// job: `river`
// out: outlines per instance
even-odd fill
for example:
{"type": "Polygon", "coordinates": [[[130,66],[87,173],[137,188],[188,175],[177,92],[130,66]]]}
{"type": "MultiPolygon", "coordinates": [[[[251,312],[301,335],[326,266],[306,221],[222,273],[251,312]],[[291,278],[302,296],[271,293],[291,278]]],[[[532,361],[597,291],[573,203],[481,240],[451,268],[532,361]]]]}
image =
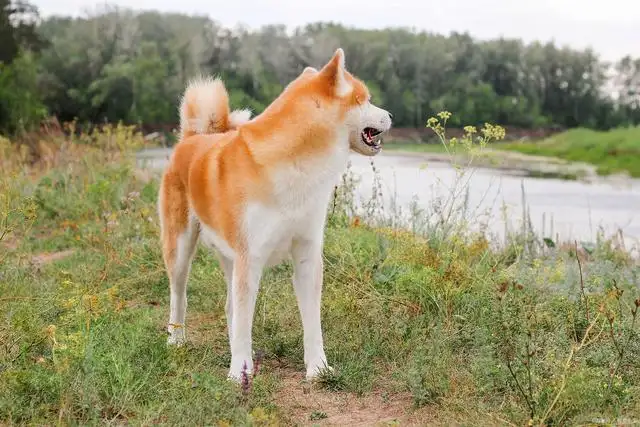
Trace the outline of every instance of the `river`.
{"type": "MultiPolygon", "coordinates": [[[[520,176],[516,173],[510,173],[489,169],[476,169],[466,173],[462,183],[455,187],[457,172],[451,164],[442,162],[428,162],[419,156],[407,156],[395,153],[383,153],[373,159],[380,181],[387,211],[392,203],[406,211],[413,200],[426,211],[432,211],[438,197],[445,197],[464,187],[468,187],[467,217],[475,224],[487,224],[489,232],[499,237],[504,235],[506,222],[510,229],[518,229],[522,223],[524,202],[533,228],[538,234],[561,240],[593,241],[600,227],[607,236],[621,231],[628,246],[637,244],[640,237],[640,180],[606,181],[592,183],[520,176]]],[[[361,199],[365,200],[371,196],[374,175],[369,158],[353,154],[351,158],[351,170],[358,179],[357,192],[361,199]]],[[[155,168],[163,168],[170,150],[152,149],[140,153],[140,159],[155,168]]],[[[462,200],[465,191],[460,191],[456,200],[462,200]]]]}

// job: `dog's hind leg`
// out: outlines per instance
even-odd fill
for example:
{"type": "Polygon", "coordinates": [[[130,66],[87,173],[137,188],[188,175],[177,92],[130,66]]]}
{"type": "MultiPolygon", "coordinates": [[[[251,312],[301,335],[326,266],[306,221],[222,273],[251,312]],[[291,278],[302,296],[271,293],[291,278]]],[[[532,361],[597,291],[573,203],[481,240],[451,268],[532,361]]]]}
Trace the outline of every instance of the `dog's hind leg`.
{"type": "Polygon", "coordinates": [[[234,260],[231,286],[232,290],[231,294],[230,315],[231,320],[230,333],[231,364],[228,377],[233,380],[240,381],[244,372],[248,375],[252,375],[253,369],[252,346],[252,326],[259,285],[265,261],[244,255],[240,255],[234,260]]]}
{"type": "Polygon", "coordinates": [[[187,198],[181,183],[176,175],[168,173],[164,176],[159,197],[159,210],[163,255],[164,261],[170,284],[170,312],[168,328],[168,344],[183,344],[185,340],[185,321],[187,302],[187,282],[199,234],[199,224],[195,218],[190,217],[187,198]]]}

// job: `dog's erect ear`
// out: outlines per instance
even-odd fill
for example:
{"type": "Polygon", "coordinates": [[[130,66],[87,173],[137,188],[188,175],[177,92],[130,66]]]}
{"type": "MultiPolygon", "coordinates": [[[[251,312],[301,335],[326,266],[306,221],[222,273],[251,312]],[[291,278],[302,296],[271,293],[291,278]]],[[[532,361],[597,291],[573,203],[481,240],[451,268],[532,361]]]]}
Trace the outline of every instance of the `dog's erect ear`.
{"type": "Polygon", "coordinates": [[[334,63],[335,64],[340,68],[343,69],[345,68],[345,54],[343,49],[341,48],[337,48],[333,56],[327,65],[334,63]]]}
{"type": "Polygon", "coordinates": [[[352,91],[353,87],[347,79],[345,73],[345,56],[342,48],[338,48],[329,62],[325,65],[321,71],[322,75],[326,77],[330,82],[335,91],[335,95],[339,97],[343,97],[352,91]]]}

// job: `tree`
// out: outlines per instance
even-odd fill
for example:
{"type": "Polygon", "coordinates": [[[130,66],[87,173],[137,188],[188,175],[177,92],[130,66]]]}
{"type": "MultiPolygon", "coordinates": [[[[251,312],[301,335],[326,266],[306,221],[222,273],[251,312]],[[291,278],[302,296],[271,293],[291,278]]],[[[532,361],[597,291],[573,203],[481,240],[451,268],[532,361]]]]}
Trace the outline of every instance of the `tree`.
{"type": "Polygon", "coordinates": [[[627,55],[615,65],[614,89],[618,97],[621,113],[629,123],[640,123],[640,58],[634,59],[627,55]]]}
{"type": "Polygon", "coordinates": [[[37,64],[32,54],[26,53],[15,58],[10,65],[0,64],[0,133],[12,134],[21,131],[26,130],[35,125],[46,116],[46,109],[41,100],[37,85],[37,64]]]}
{"type": "Polygon", "coordinates": [[[45,115],[46,110],[40,99],[37,83],[38,75],[37,62],[33,54],[45,45],[36,32],[38,13],[36,8],[28,3],[22,1],[0,0],[0,56],[0,133],[12,133],[29,128],[37,123],[45,115]]]}
{"type": "Polygon", "coordinates": [[[36,26],[39,19],[39,15],[36,7],[24,1],[6,0],[0,0],[0,40],[2,40],[2,44],[0,44],[0,62],[6,64],[10,64],[18,55],[21,49],[25,49],[33,51],[39,50],[43,45],[43,41],[36,32],[36,26]]]}
{"type": "MultiPolygon", "coordinates": [[[[227,28],[206,17],[171,13],[139,12],[113,7],[106,7],[81,18],[50,18],[38,25],[37,32],[41,39],[50,40],[50,44],[31,60],[37,69],[37,86],[49,111],[63,121],[75,119],[88,122],[123,121],[134,123],[175,124],[177,120],[177,103],[187,80],[201,74],[218,75],[225,80],[233,107],[249,107],[256,113],[260,113],[305,66],[321,67],[338,46],[345,48],[348,68],[369,85],[375,100],[393,113],[396,127],[424,127],[424,118],[446,107],[463,123],[497,122],[503,125],[527,127],[551,126],[607,128],[627,123],[639,123],[640,64],[631,58],[622,61],[613,69],[592,52],[558,47],[552,43],[526,43],[511,39],[479,41],[466,34],[456,33],[446,36],[403,28],[376,30],[355,29],[332,23],[314,23],[297,28],[289,34],[283,26],[271,25],[254,31],[243,27],[227,28]],[[609,75],[615,71],[617,98],[611,96],[609,75]]],[[[27,18],[17,21],[32,29],[27,18]]],[[[23,11],[14,16],[28,16],[23,11]]],[[[13,6],[2,10],[19,10],[13,6]]],[[[4,13],[4,23],[10,22],[4,13]]]]}

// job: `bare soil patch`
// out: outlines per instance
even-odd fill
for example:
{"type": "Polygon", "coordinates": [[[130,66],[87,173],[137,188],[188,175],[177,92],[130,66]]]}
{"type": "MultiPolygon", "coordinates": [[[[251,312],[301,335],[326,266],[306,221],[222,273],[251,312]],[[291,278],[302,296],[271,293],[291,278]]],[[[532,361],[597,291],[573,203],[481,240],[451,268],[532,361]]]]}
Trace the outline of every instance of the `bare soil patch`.
{"type": "Polygon", "coordinates": [[[414,426],[429,424],[429,408],[413,409],[410,393],[405,392],[391,394],[380,391],[374,391],[363,396],[358,396],[352,393],[328,391],[311,385],[304,380],[304,373],[284,370],[280,373],[280,388],[276,394],[275,401],[282,413],[293,425],[308,426],[376,426],[391,425],[414,426]]]}

